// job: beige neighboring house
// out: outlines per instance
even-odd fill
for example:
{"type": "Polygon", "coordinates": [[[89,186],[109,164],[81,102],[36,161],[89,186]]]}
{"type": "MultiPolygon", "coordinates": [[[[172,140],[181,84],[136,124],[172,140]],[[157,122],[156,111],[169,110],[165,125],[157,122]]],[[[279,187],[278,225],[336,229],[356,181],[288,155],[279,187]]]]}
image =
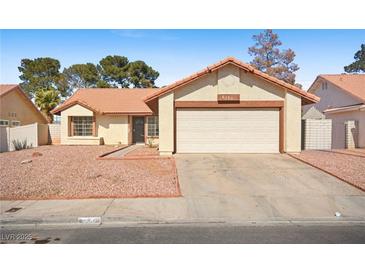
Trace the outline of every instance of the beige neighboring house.
{"type": "Polygon", "coordinates": [[[32,123],[47,124],[48,122],[44,116],[22,90],[19,85],[10,85],[0,84],[0,126],[8,126],[10,127],[27,125],[32,123]]]}
{"type": "Polygon", "coordinates": [[[52,111],[55,115],[61,115],[61,144],[124,144],[158,142],[160,155],[170,155],[174,153],[264,153],[297,152],[301,151],[301,105],[319,102],[319,98],[296,87],[256,70],[251,66],[232,57],[229,57],[177,82],[159,89],[81,89],[61,105],[52,111]]]}
{"type": "Polygon", "coordinates": [[[335,74],[331,75],[319,75],[308,90],[308,92],[321,98],[320,102],[303,107],[303,115],[309,118],[310,113],[315,113],[312,108],[315,108],[318,112],[323,113],[326,119],[332,119],[332,148],[337,149],[341,149],[346,148],[346,140],[353,139],[357,147],[365,148],[365,74],[335,74]],[[350,128],[347,132],[347,138],[346,135],[346,122],[350,128]],[[354,120],[356,124],[352,124],[354,120]]]}

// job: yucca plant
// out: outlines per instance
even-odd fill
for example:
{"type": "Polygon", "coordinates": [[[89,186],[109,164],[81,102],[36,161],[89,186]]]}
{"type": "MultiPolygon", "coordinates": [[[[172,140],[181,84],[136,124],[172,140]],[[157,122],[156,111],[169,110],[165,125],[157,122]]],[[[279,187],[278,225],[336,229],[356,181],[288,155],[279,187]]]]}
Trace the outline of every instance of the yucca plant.
{"type": "Polygon", "coordinates": [[[27,141],[25,138],[23,141],[17,140],[12,140],[13,145],[15,150],[17,151],[25,149],[32,148],[32,144],[28,145],[27,141]]]}

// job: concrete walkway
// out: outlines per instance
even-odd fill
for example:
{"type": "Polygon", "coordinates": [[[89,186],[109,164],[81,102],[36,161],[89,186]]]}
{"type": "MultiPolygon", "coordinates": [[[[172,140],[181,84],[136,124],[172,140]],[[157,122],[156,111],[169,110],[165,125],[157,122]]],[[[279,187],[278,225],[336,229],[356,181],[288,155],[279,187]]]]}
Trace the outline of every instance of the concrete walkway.
{"type": "Polygon", "coordinates": [[[106,155],[107,156],[101,157],[104,158],[121,158],[125,156],[128,153],[135,150],[140,147],[145,145],[134,144],[121,149],[114,152],[106,155]]]}
{"type": "Polygon", "coordinates": [[[1,221],[2,225],[29,224],[78,223],[78,217],[87,217],[92,216],[101,217],[103,224],[114,223],[121,223],[125,224],[134,223],[142,224],[151,223],[192,223],[196,222],[213,223],[276,222],[339,222],[344,221],[365,222],[365,193],[327,174],[286,155],[249,155],[177,155],[176,157],[180,186],[184,197],[172,198],[100,199],[70,200],[16,201],[0,201],[1,209],[1,221]],[[11,208],[21,208],[15,212],[5,212],[11,208]],[[340,212],[342,217],[335,217],[335,212],[340,212]]]}

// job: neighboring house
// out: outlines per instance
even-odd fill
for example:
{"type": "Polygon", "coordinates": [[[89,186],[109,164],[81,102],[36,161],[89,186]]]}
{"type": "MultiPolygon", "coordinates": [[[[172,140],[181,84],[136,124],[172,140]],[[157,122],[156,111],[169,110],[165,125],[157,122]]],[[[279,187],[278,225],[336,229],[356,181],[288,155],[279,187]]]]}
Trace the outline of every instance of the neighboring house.
{"type": "Polygon", "coordinates": [[[259,71],[235,58],[229,57],[190,76],[172,84],[159,89],[81,89],[52,112],[61,116],[61,144],[115,144],[119,142],[125,144],[148,142],[149,138],[158,139],[160,155],[170,155],[175,152],[180,153],[262,153],[299,152],[301,148],[301,105],[319,102],[319,98],[298,88],[259,71]]]}
{"type": "Polygon", "coordinates": [[[350,121],[357,121],[356,128],[352,129],[356,131],[358,147],[365,147],[365,74],[336,74],[332,75],[319,75],[309,89],[308,92],[321,98],[320,102],[310,106],[303,106],[304,117],[311,118],[310,112],[314,113],[312,109],[314,108],[325,115],[325,118],[332,119],[332,148],[339,149],[346,147],[346,137],[345,122],[350,121]]]}
{"type": "Polygon", "coordinates": [[[0,126],[9,126],[11,127],[36,123],[43,124],[47,124],[48,122],[44,115],[41,113],[33,103],[26,95],[22,90],[19,85],[0,85],[0,126]]]}

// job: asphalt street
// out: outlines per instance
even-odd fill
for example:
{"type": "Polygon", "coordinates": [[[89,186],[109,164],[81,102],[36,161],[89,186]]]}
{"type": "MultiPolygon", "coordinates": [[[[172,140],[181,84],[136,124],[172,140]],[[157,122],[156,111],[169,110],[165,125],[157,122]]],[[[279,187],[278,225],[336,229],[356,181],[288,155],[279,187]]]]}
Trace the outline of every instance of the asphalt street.
{"type": "Polygon", "coordinates": [[[365,225],[361,224],[347,225],[337,224],[333,225],[323,224],[299,225],[295,224],[265,225],[231,225],[221,224],[205,225],[194,224],[192,225],[156,225],[129,227],[112,227],[108,226],[82,227],[62,227],[58,226],[53,228],[1,228],[0,236],[2,244],[14,243],[23,244],[57,244],[61,243],[66,244],[253,244],[257,243],[264,244],[326,244],[330,243],[347,244],[365,244],[365,225]]]}

